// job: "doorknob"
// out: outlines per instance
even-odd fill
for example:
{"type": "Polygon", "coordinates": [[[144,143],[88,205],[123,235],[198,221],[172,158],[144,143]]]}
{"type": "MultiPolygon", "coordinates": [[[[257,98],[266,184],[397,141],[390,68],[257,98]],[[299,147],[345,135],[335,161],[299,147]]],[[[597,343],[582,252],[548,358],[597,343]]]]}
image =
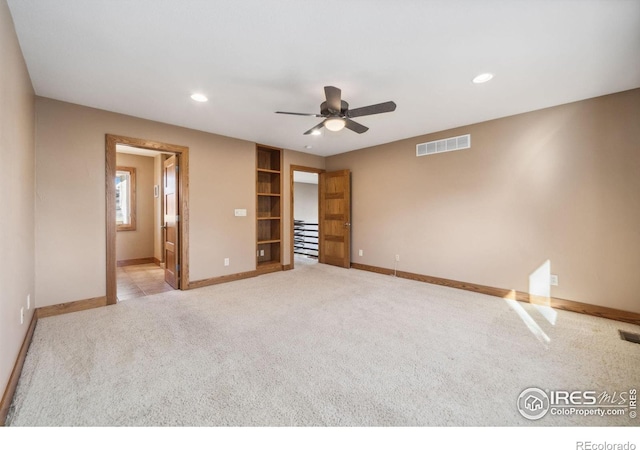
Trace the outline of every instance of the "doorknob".
{"type": "Polygon", "coordinates": [[[351,223],[347,222],[345,224],[345,228],[347,228],[351,226],[351,223]]]}

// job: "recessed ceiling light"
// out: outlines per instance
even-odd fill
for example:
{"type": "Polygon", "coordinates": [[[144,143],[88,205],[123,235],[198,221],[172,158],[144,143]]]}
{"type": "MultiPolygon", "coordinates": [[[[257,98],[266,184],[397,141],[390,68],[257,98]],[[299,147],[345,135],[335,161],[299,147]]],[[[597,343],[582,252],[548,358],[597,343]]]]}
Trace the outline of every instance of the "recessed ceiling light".
{"type": "Polygon", "coordinates": [[[310,145],[307,145],[303,148],[310,150],[308,149],[312,149],[312,146],[310,145]]]}
{"type": "Polygon", "coordinates": [[[317,129],[313,131],[312,130],[311,135],[321,135],[321,131],[317,129]]]}
{"type": "Polygon", "coordinates": [[[191,95],[191,99],[198,102],[207,102],[208,100],[208,99],[205,95],[197,93],[195,93],[191,95]]]}
{"type": "Polygon", "coordinates": [[[472,81],[477,84],[484,83],[492,79],[493,78],[493,74],[489,73],[484,73],[475,77],[472,81]]]}

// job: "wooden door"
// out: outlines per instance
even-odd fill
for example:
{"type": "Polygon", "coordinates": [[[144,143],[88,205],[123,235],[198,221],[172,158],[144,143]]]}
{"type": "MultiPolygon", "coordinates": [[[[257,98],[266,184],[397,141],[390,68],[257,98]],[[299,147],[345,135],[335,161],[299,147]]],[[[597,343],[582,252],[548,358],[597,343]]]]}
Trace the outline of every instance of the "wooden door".
{"type": "Polygon", "coordinates": [[[179,238],[178,225],[179,219],[178,212],[179,199],[178,180],[178,158],[174,155],[164,161],[163,167],[164,199],[164,250],[165,272],[165,281],[175,289],[179,288],[180,271],[179,270],[179,238]]]}
{"type": "Polygon", "coordinates": [[[320,195],[320,215],[319,219],[320,227],[320,262],[346,268],[350,268],[350,239],[351,235],[350,200],[350,170],[344,170],[336,172],[321,173],[319,181],[320,195]]]}

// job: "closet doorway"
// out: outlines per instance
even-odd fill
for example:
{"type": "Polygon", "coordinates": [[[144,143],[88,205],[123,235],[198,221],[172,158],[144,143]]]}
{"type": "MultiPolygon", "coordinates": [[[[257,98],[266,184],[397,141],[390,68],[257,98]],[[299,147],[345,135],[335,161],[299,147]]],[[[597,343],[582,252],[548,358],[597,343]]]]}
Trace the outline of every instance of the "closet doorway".
{"type": "Polygon", "coordinates": [[[319,238],[320,234],[319,216],[320,208],[319,177],[324,171],[320,169],[292,165],[290,174],[291,186],[291,263],[292,267],[317,264],[319,260],[320,252],[319,238]]]}

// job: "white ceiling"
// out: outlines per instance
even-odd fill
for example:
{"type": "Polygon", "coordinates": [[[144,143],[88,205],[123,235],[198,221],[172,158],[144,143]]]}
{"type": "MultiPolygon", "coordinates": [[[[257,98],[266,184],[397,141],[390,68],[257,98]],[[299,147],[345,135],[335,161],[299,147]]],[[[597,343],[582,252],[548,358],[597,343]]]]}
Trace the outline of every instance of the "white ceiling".
{"type": "Polygon", "coordinates": [[[640,87],[640,0],[442,0],[326,0],[319,2],[292,0],[135,0],[8,0],[35,91],[38,95],[271,145],[323,155],[329,155],[459,126],[615,92],[640,87]],[[321,136],[303,136],[320,118],[276,115],[276,110],[318,113],[325,85],[337,85],[352,108],[393,100],[398,104],[395,112],[357,119],[371,129],[361,136],[346,129],[335,133],[325,130],[321,136]],[[470,80],[481,72],[494,72],[495,78],[487,84],[473,85],[470,80]],[[209,102],[200,105],[188,97],[196,91],[209,96],[209,102]]]}

